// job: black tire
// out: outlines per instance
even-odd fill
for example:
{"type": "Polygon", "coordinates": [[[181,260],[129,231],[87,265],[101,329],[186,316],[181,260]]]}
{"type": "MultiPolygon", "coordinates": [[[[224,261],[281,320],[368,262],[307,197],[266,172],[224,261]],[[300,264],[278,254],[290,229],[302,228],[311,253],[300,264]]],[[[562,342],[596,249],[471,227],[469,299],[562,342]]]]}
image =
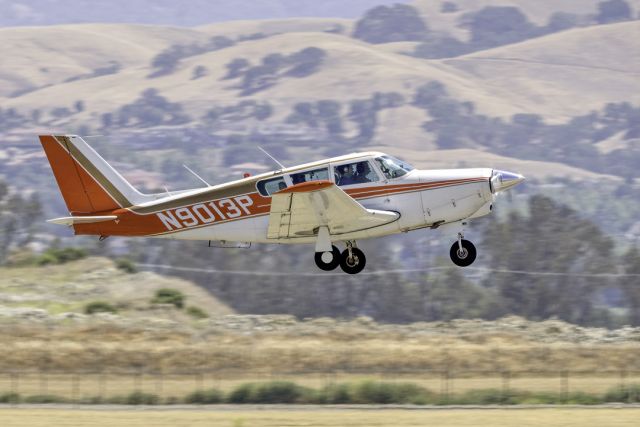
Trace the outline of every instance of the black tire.
{"type": "Polygon", "coordinates": [[[329,263],[323,263],[322,256],[323,252],[315,252],[315,262],[318,267],[322,270],[327,271],[331,271],[335,269],[340,265],[341,261],[341,254],[339,250],[336,246],[332,246],[332,250],[333,260],[329,263]]]}
{"type": "Polygon", "coordinates": [[[461,254],[459,251],[459,246],[457,241],[453,244],[450,250],[450,257],[454,264],[461,267],[466,267],[472,264],[476,260],[477,252],[475,246],[470,241],[462,239],[461,243],[463,249],[461,254]]]}
{"type": "Polygon", "coordinates": [[[340,261],[340,266],[345,273],[352,274],[356,274],[362,271],[366,264],[366,258],[363,252],[356,248],[352,248],[352,259],[349,259],[349,250],[345,249],[342,253],[340,261]]]}

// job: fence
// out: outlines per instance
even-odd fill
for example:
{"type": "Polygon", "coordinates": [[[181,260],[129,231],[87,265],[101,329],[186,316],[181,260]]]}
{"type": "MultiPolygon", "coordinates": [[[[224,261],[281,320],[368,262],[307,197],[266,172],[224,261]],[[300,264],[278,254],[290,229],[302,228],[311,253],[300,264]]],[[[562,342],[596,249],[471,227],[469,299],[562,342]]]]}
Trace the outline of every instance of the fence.
{"type": "Polygon", "coordinates": [[[366,379],[393,383],[408,382],[424,387],[438,394],[442,403],[457,395],[472,390],[491,389],[507,395],[512,391],[545,392],[558,394],[561,400],[567,401],[570,393],[578,392],[599,395],[616,388],[623,389],[632,384],[640,384],[640,370],[573,371],[569,370],[547,371],[489,371],[467,370],[444,371],[422,370],[397,370],[380,372],[334,371],[269,372],[231,371],[218,372],[198,371],[175,373],[151,372],[140,370],[109,372],[58,372],[47,370],[32,371],[0,371],[0,395],[41,396],[54,396],[69,402],[105,401],[116,396],[122,396],[134,392],[143,392],[155,395],[164,402],[179,401],[188,394],[196,391],[214,388],[224,392],[229,392],[243,383],[281,380],[316,389],[335,384],[361,381],[366,379]]]}

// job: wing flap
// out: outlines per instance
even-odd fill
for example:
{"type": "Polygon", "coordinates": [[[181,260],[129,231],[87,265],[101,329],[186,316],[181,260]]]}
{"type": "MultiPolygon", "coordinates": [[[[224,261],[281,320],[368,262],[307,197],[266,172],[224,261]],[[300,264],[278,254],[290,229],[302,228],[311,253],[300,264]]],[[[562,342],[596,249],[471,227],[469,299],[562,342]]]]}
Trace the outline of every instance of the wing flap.
{"type": "Polygon", "coordinates": [[[331,235],[335,235],[358,231],[387,224],[398,219],[400,215],[396,212],[367,209],[330,181],[313,181],[292,186],[273,195],[269,220],[268,238],[284,238],[308,236],[316,235],[318,227],[327,226],[331,235]]]}

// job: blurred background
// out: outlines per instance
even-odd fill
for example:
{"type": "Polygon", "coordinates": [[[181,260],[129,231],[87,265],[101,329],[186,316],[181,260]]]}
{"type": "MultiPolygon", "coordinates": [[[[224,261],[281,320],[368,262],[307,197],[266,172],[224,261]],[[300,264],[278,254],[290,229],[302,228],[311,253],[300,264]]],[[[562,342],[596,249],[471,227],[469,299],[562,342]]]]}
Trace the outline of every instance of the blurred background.
{"type": "Polygon", "coordinates": [[[187,389],[206,386],[206,375],[276,378],[293,373],[325,375],[313,386],[335,380],[336,372],[402,378],[406,370],[423,373],[436,382],[424,384],[449,397],[451,376],[489,375],[504,390],[519,369],[527,379],[553,368],[546,386],[568,395],[571,368],[588,377],[579,390],[599,392],[625,384],[640,371],[640,0],[491,0],[411,1],[355,0],[163,1],[0,0],[0,321],[7,346],[0,347],[1,386],[17,394],[50,394],[57,383],[67,398],[108,394],[99,373],[119,371],[132,391],[148,385],[159,397],[167,395],[158,374],[186,375],[187,389]],[[319,274],[312,260],[313,247],[255,245],[249,249],[213,249],[203,242],[74,237],[69,229],[44,223],[46,219],[68,214],[36,135],[42,133],[80,134],[136,187],[150,191],[178,190],[202,185],[182,167],[184,163],[214,184],[274,168],[257,147],[262,146],[287,166],[356,151],[378,150],[411,162],[417,168],[493,167],[525,174],[527,183],[498,200],[493,214],[472,223],[467,235],[480,250],[474,268],[458,269],[447,259],[454,236],[431,230],[360,242],[369,258],[365,272],[357,276],[319,274]],[[95,375],[87,392],[80,384],[78,371],[95,375]]]}

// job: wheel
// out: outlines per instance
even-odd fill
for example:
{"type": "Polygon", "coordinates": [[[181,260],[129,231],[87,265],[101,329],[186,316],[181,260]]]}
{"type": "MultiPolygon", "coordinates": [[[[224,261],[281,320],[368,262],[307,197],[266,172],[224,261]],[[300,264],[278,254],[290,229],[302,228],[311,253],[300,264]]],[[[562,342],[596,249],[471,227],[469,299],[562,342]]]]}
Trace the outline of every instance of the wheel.
{"type": "Polygon", "coordinates": [[[457,241],[453,244],[450,250],[450,256],[452,261],[458,266],[462,267],[466,267],[470,265],[475,261],[477,253],[474,245],[469,241],[463,239],[461,242],[462,246],[462,250],[459,249],[459,245],[457,241]]]}
{"type": "Polygon", "coordinates": [[[349,257],[349,250],[345,249],[342,253],[340,261],[340,266],[345,273],[352,274],[356,274],[363,270],[366,264],[366,258],[363,252],[356,248],[351,248],[352,256],[353,257],[349,257]]]}
{"type": "Polygon", "coordinates": [[[333,270],[339,266],[341,261],[341,254],[339,250],[336,246],[332,246],[332,251],[328,252],[315,252],[315,262],[319,269],[326,271],[330,271],[333,270]]]}

